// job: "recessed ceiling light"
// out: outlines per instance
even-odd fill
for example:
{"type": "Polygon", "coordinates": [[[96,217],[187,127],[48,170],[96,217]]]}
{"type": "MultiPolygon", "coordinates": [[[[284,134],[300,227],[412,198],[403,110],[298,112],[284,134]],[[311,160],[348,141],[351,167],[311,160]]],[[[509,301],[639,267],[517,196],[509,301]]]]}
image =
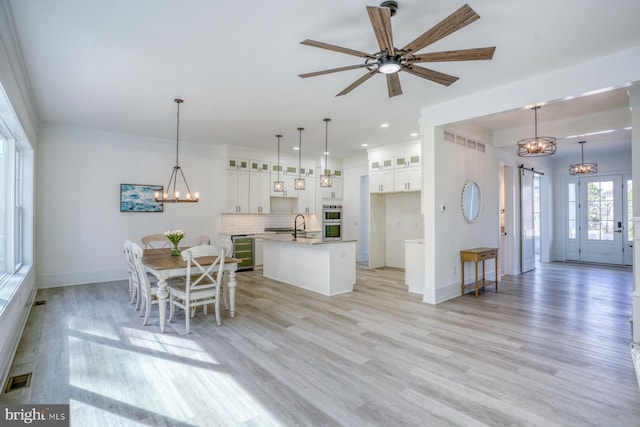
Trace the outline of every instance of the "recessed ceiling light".
{"type": "Polygon", "coordinates": [[[417,137],[419,134],[416,132],[414,132],[410,134],[410,136],[415,137],[417,137]]]}
{"type": "Polygon", "coordinates": [[[383,123],[379,126],[383,128],[388,128],[389,126],[389,124],[387,123],[383,123]]]}
{"type": "Polygon", "coordinates": [[[366,143],[364,143],[360,145],[363,147],[368,147],[368,144],[366,143]]]}
{"type": "Polygon", "coordinates": [[[328,155],[331,153],[327,151],[326,151],[322,154],[324,155],[328,155]]]}
{"type": "Polygon", "coordinates": [[[300,147],[297,146],[293,147],[293,150],[299,150],[299,148],[300,147]]]}

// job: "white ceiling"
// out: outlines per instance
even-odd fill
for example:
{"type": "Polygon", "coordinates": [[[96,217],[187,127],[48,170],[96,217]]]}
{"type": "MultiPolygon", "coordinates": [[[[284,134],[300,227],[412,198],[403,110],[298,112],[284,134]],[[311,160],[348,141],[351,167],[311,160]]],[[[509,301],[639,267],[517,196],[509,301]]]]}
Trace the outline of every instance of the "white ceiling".
{"type": "MultiPolygon", "coordinates": [[[[297,74],[360,63],[359,58],[298,44],[307,38],[368,52],[379,50],[364,6],[379,2],[334,0],[312,1],[111,0],[107,1],[65,0],[9,0],[40,118],[43,122],[174,139],[175,135],[175,97],[186,100],[181,109],[181,140],[203,143],[221,143],[276,149],[276,133],[283,133],[283,147],[298,145],[298,127],[303,127],[303,154],[321,155],[325,139],[323,118],[330,117],[329,148],[333,156],[348,156],[362,152],[362,142],[375,146],[412,139],[410,133],[418,131],[419,109],[559,68],[563,68],[640,45],[640,0],[561,0],[479,0],[468,3],[482,18],[421,51],[425,52],[491,46],[498,47],[492,61],[453,62],[428,64],[432,68],[461,78],[448,88],[403,72],[400,76],[404,95],[388,98],[384,77],[376,75],[346,96],[334,96],[364,73],[361,69],[302,79],[297,74]],[[390,123],[387,129],[380,128],[380,123],[390,123]]],[[[404,45],[463,5],[462,1],[399,0],[399,13],[391,19],[396,47],[404,45]]],[[[520,110],[502,116],[477,119],[477,123],[492,130],[516,123],[533,123],[532,112],[520,110]]],[[[591,114],[602,107],[606,94],[598,101],[583,105],[574,100],[576,111],[586,107],[591,114]]],[[[620,102],[625,92],[612,94],[614,103],[620,102]]],[[[551,116],[549,110],[541,109],[539,115],[551,116]]]]}

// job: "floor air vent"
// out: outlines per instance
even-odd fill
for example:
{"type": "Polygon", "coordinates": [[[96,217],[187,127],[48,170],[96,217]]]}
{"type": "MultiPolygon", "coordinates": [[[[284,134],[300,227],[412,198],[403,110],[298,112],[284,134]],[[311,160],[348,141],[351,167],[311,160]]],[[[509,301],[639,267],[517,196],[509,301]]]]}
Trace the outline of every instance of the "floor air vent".
{"type": "Polygon", "coordinates": [[[30,371],[29,373],[15,376],[9,378],[5,389],[5,393],[6,393],[27,387],[29,387],[32,374],[30,371]]]}
{"type": "Polygon", "coordinates": [[[46,301],[44,300],[34,301],[34,306],[38,306],[46,304],[46,301]]]}

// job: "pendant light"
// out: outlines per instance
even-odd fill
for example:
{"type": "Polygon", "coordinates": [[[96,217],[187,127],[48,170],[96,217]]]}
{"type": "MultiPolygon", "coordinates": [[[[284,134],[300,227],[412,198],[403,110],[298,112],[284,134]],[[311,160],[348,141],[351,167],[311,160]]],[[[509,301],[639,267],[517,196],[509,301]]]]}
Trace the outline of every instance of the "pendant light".
{"type": "Polygon", "coordinates": [[[597,163],[584,163],[584,145],[587,141],[578,141],[581,146],[581,150],[582,154],[581,159],[581,163],[570,165],[569,170],[569,175],[584,175],[588,174],[597,173],[597,163]]]}
{"type": "Polygon", "coordinates": [[[541,137],[537,135],[537,111],[541,106],[536,106],[532,108],[535,115],[535,130],[534,137],[524,139],[517,142],[518,150],[518,156],[523,157],[540,157],[554,154],[556,151],[556,138],[547,136],[541,137]]]}
{"type": "Polygon", "coordinates": [[[187,181],[179,164],[179,137],[180,115],[180,104],[184,102],[182,99],[175,98],[174,101],[177,105],[177,121],[176,144],[176,162],[171,174],[169,182],[161,197],[160,192],[155,192],[155,201],[163,203],[193,203],[198,202],[199,196],[197,192],[192,194],[187,181]],[[178,175],[181,176],[186,188],[186,193],[183,199],[180,198],[180,194],[179,187],[177,187],[178,175]],[[171,196],[169,196],[169,191],[171,192],[171,196]]]}
{"type": "Polygon", "coordinates": [[[305,190],[305,179],[301,177],[301,139],[302,131],[305,129],[301,127],[298,128],[299,134],[299,144],[298,149],[299,155],[298,176],[299,177],[294,180],[294,189],[297,190],[305,190]]]}
{"type": "Polygon", "coordinates": [[[320,177],[320,187],[332,187],[332,176],[328,166],[328,122],[332,119],[328,118],[324,118],[325,126],[325,158],[324,173],[320,177]]]}
{"type": "Polygon", "coordinates": [[[280,140],[282,137],[282,135],[276,135],[278,148],[278,153],[277,175],[277,179],[278,180],[274,181],[273,188],[274,192],[284,192],[284,182],[280,180],[280,167],[281,169],[280,162],[280,140]]]}

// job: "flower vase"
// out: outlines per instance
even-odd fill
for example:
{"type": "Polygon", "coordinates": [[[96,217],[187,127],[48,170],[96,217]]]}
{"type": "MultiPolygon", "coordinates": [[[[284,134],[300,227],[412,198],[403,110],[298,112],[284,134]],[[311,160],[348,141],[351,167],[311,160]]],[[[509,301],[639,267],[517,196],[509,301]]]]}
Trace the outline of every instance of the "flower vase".
{"type": "Polygon", "coordinates": [[[171,256],[180,256],[181,254],[181,252],[178,246],[178,242],[174,243],[172,248],[171,251],[171,256]]]}

